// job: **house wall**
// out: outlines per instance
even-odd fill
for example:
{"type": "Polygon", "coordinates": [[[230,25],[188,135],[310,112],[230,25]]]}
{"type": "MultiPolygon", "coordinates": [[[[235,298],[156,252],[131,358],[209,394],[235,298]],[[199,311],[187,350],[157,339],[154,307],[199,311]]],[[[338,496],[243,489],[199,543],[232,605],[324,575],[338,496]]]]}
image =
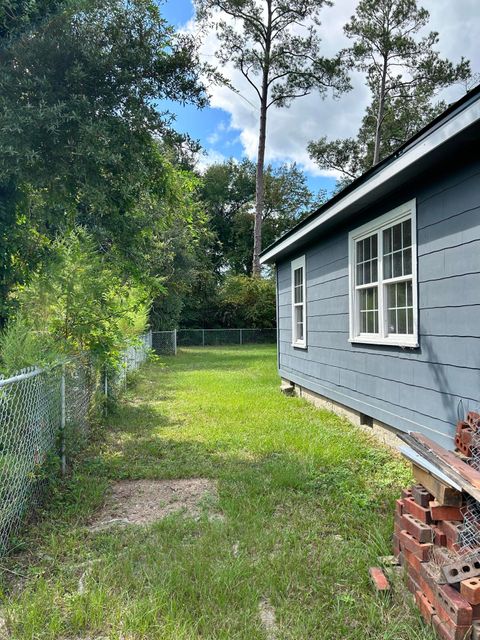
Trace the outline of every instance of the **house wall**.
{"type": "Polygon", "coordinates": [[[282,377],[305,389],[369,416],[396,429],[420,431],[452,449],[456,421],[467,411],[480,408],[480,161],[468,159],[460,166],[457,158],[456,165],[436,167],[403,190],[360,215],[351,224],[329,232],[328,236],[299,251],[277,265],[279,340],[279,370],[282,377]],[[350,344],[349,335],[348,232],[411,199],[416,198],[417,216],[419,323],[419,348],[410,349],[388,346],[350,344]],[[307,350],[291,346],[291,283],[290,260],[304,254],[306,258],[307,290],[307,350]]]}

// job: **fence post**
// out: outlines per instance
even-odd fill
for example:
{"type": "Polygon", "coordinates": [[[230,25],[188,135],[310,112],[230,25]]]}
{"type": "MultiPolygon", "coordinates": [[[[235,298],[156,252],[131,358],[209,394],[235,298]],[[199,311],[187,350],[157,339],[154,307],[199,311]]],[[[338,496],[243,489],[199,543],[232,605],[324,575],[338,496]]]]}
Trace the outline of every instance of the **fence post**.
{"type": "Polygon", "coordinates": [[[174,354],[176,357],[177,353],[177,330],[175,327],[174,332],[174,354]]]}
{"type": "Polygon", "coordinates": [[[206,330],[202,329],[202,347],[205,347],[205,331],[206,330]]]}
{"type": "Polygon", "coordinates": [[[66,423],[66,405],[65,382],[65,364],[62,365],[61,380],[61,473],[63,477],[66,473],[66,435],[65,431],[66,423]]]}
{"type": "Polygon", "coordinates": [[[243,331],[240,327],[240,345],[243,345],[243,331]]]}

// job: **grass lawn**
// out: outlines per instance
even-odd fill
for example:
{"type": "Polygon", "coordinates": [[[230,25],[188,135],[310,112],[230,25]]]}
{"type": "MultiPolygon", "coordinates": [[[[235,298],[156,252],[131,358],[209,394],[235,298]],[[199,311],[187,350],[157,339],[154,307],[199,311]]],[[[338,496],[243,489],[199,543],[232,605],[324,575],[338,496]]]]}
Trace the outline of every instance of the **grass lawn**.
{"type": "Polygon", "coordinates": [[[434,638],[399,590],[390,600],[375,596],[369,584],[368,569],[380,555],[389,554],[394,500],[411,477],[405,464],[345,421],[327,412],[317,410],[302,400],[280,395],[274,347],[248,347],[191,349],[147,365],[99,432],[68,483],[55,493],[39,523],[30,529],[21,552],[2,563],[11,572],[3,585],[3,612],[14,640],[61,639],[76,640],[203,639],[323,640],[356,639],[410,640],[434,638]],[[87,526],[103,502],[109,483],[119,479],[162,479],[166,478],[209,478],[218,481],[218,504],[205,503],[199,519],[176,513],[148,526],[116,526],[93,532],[87,526]],[[212,508],[224,518],[208,517],[212,508]]]}

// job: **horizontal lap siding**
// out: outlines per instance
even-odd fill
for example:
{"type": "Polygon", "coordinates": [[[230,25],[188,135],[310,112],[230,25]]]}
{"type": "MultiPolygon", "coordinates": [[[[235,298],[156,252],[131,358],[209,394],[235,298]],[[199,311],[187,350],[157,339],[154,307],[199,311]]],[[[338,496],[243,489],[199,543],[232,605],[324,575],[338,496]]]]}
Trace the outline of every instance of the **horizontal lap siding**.
{"type": "MultiPolygon", "coordinates": [[[[291,344],[291,301],[290,262],[278,264],[279,300],[279,351],[281,375],[310,389],[403,430],[420,429],[445,445],[451,446],[455,422],[467,410],[480,407],[480,162],[424,185],[415,191],[402,196],[404,201],[416,196],[417,209],[419,320],[420,348],[412,350],[385,346],[351,345],[349,340],[348,251],[348,227],[306,249],[308,350],[294,349],[291,344]]],[[[389,211],[387,207],[382,207],[370,217],[389,211]]]]}

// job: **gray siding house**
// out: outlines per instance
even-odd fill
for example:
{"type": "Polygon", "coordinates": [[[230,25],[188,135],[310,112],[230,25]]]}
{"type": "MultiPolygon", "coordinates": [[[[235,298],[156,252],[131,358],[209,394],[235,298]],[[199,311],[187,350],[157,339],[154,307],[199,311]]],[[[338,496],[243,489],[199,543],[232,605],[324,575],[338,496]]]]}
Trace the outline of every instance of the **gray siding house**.
{"type": "Polygon", "coordinates": [[[276,265],[278,330],[278,365],[281,378],[314,402],[346,413],[360,424],[392,430],[419,431],[451,449],[456,423],[468,411],[480,408],[480,87],[463,97],[396,152],[362,176],[262,252],[261,263],[276,265]]]}

